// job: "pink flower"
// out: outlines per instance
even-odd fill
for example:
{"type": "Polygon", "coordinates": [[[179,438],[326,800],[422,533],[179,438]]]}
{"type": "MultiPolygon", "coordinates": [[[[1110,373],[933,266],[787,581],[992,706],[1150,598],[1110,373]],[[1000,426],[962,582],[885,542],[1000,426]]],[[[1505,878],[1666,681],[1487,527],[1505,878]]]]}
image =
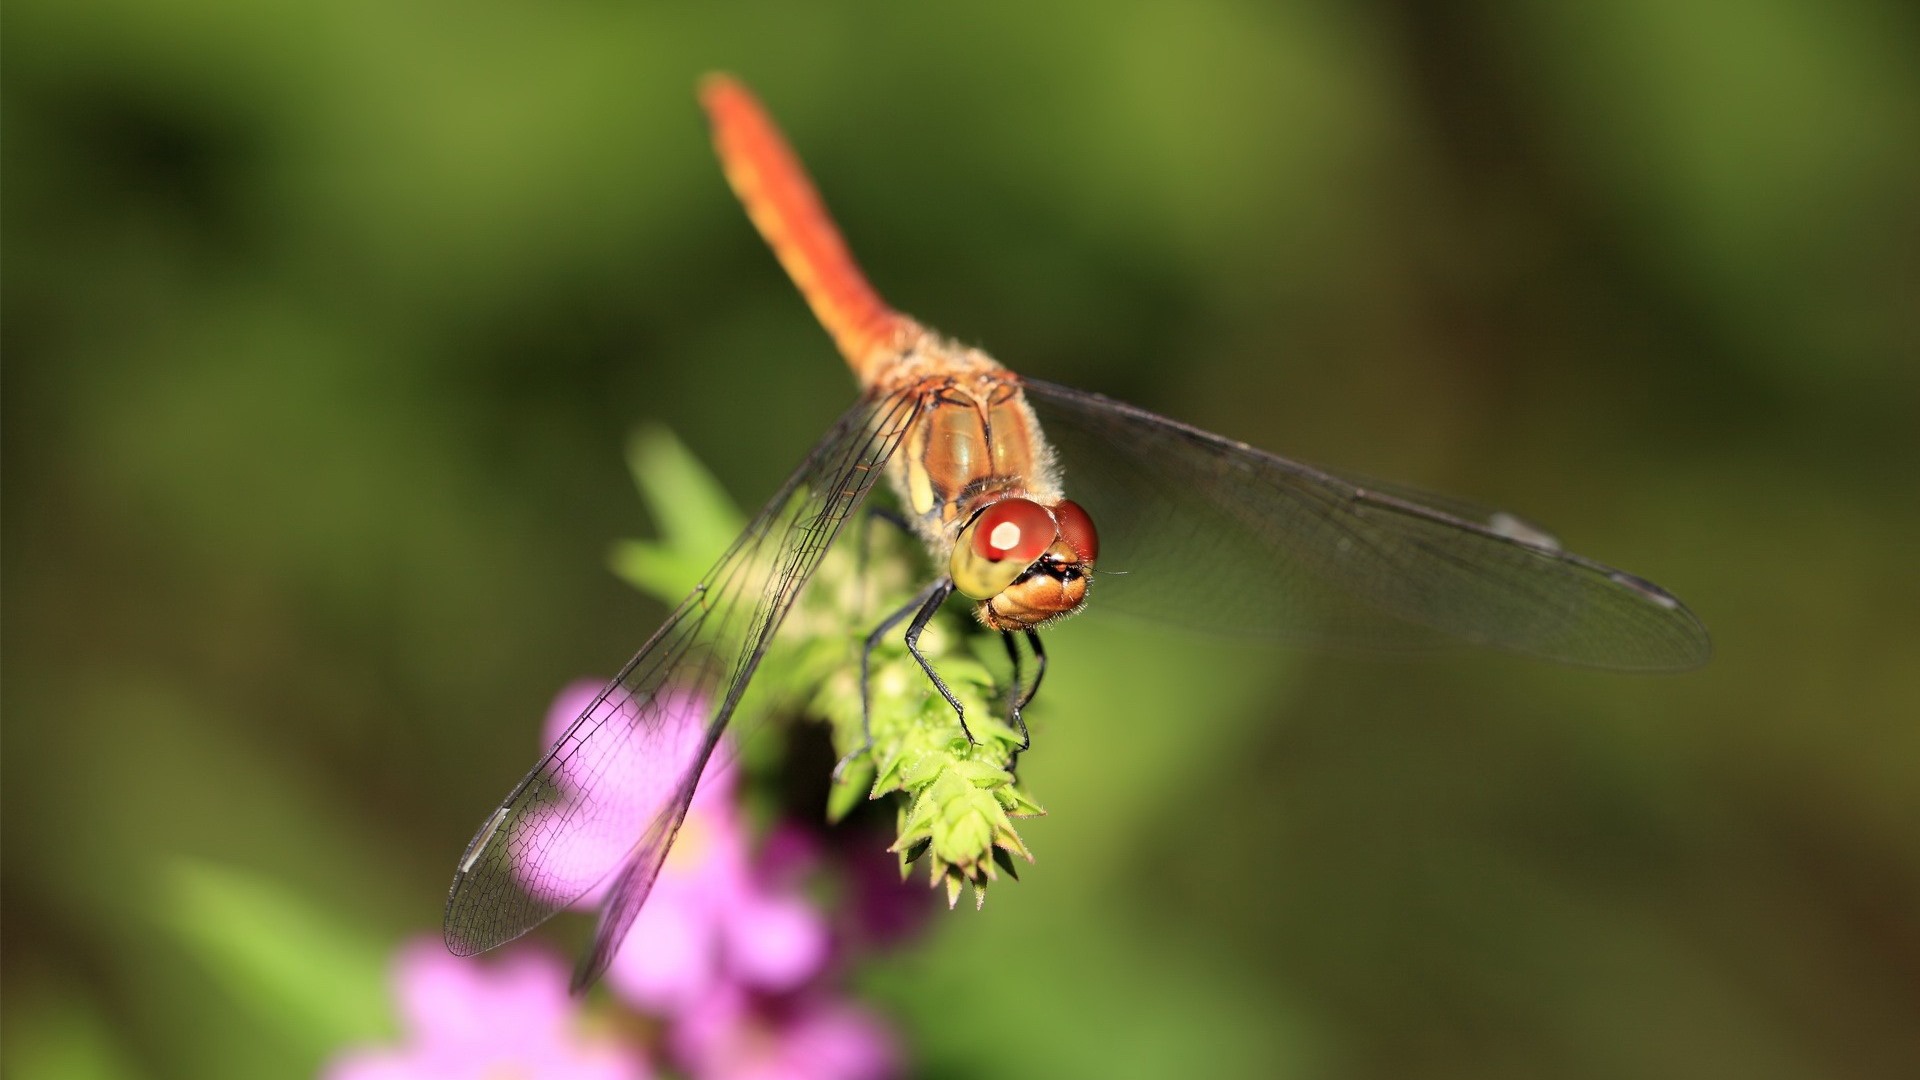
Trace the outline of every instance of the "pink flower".
{"type": "Polygon", "coordinates": [[[644,1080],[652,1074],[638,1054],[615,1043],[591,1041],[579,1035],[577,1015],[567,993],[567,970],[555,957],[523,948],[492,964],[452,957],[436,939],[406,945],[396,957],[395,983],[408,1042],[399,1048],[350,1050],[327,1065],[322,1074],[325,1080],[492,1080],[506,1075],[527,1080],[644,1080]]]}
{"type": "MultiPolygon", "coordinates": [[[[540,853],[539,863],[515,866],[522,881],[540,896],[582,894],[576,906],[597,907],[611,877],[609,870],[618,865],[644,830],[676,792],[682,774],[699,750],[707,711],[704,700],[691,694],[667,692],[649,706],[644,721],[636,705],[615,698],[597,703],[601,684],[580,682],[565,688],[550,707],[544,726],[544,741],[552,746],[589,707],[601,737],[579,743],[555,770],[568,804],[543,808],[532,831],[551,834],[526,845],[526,851],[540,853]],[[647,727],[645,738],[622,739],[608,735],[647,727]]],[[[694,805],[710,801],[723,754],[717,751],[705,767],[694,805]]]]}
{"type": "MultiPolygon", "coordinates": [[[[606,979],[627,1000],[650,1010],[673,1012],[709,995],[720,982],[731,980],[765,991],[791,991],[818,973],[828,959],[829,937],[825,919],[795,894],[773,888],[756,865],[750,839],[735,802],[737,774],[724,744],[709,759],[675,844],[606,979]]],[[[704,702],[689,696],[666,699],[660,719],[666,724],[646,749],[623,743],[593,761],[578,755],[561,774],[564,783],[597,777],[596,800],[624,800],[609,819],[649,821],[696,749],[708,716],[704,702]]],[[[542,865],[549,875],[575,867],[578,881],[616,861],[636,838],[585,834],[553,846],[542,865]]],[[[546,736],[553,741],[592,704],[600,686],[579,682],[560,693],[548,715],[546,736]]],[[[603,702],[598,711],[617,723],[617,709],[603,702]]],[[[582,904],[598,903],[600,889],[585,895],[582,904]]]]}
{"type": "Polygon", "coordinates": [[[874,1016],[850,1004],[816,994],[779,999],[754,999],[737,987],[722,987],[682,1014],[671,1033],[674,1051],[697,1080],[876,1080],[896,1073],[899,1053],[887,1028],[874,1016]]]}

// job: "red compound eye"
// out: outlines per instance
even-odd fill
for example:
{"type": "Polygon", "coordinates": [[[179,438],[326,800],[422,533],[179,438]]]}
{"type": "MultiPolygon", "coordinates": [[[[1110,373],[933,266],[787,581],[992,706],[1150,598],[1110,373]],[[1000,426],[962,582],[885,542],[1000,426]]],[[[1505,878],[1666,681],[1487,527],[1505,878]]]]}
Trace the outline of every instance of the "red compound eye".
{"type": "Polygon", "coordinates": [[[1084,563],[1092,563],[1098,558],[1098,535],[1091,518],[1083,508],[1070,500],[1063,499],[1054,508],[1053,512],[1058,522],[1060,535],[1076,553],[1084,563]]]}
{"type": "Polygon", "coordinates": [[[1059,531],[1053,516],[1042,506],[1026,498],[1008,497],[988,507],[974,524],[972,543],[975,554],[991,562],[1014,561],[1017,565],[1026,566],[1039,558],[1053,542],[1059,531]]]}

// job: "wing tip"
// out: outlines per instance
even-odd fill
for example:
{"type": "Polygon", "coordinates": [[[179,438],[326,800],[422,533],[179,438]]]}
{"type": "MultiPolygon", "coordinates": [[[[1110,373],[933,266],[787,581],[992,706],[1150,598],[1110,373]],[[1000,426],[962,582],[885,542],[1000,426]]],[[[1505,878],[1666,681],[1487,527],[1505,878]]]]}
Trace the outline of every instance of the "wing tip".
{"type": "Polygon", "coordinates": [[[582,954],[571,975],[568,987],[569,996],[577,998],[584,996],[605,973],[611,964],[612,952],[604,949],[597,943],[582,954]]]}
{"type": "Polygon", "coordinates": [[[1630,591],[1637,598],[1653,606],[1676,632],[1670,639],[1675,646],[1672,656],[1646,666],[1647,671],[1681,673],[1699,669],[1710,663],[1714,655],[1714,645],[1710,634],[1700,618],[1674,594],[1646,579],[1622,570],[1612,569],[1606,574],[1610,582],[1630,591]]]}

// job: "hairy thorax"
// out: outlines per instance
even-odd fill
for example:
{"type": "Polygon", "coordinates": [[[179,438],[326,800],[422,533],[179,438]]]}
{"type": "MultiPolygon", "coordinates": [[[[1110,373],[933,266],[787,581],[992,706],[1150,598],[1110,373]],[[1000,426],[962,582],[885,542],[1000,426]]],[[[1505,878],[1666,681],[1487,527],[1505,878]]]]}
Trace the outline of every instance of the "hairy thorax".
{"type": "Polygon", "coordinates": [[[1015,376],[985,353],[953,343],[916,326],[896,339],[890,356],[880,357],[868,369],[870,387],[882,394],[906,392],[916,395],[921,404],[899,450],[888,465],[888,477],[910,521],[938,561],[948,557],[961,527],[982,507],[1009,496],[1022,496],[1049,505],[1062,498],[1057,464],[1015,376]]]}

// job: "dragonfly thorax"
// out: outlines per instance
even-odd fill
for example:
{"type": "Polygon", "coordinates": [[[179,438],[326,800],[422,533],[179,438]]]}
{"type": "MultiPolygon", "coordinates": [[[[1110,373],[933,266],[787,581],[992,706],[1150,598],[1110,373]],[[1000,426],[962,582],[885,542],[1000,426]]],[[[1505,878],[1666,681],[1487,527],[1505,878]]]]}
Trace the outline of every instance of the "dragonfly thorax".
{"type": "Polygon", "coordinates": [[[880,365],[879,390],[916,399],[918,404],[906,435],[887,468],[890,481],[915,528],[938,563],[946,561],[962,527],[985,507],[1011,496],[1021,496],[1050,507],[1061,499],[1060,481],[1053,454],[1015,376],[985,354],[924,332],[903,342],[899,355],[880,365]]]}

